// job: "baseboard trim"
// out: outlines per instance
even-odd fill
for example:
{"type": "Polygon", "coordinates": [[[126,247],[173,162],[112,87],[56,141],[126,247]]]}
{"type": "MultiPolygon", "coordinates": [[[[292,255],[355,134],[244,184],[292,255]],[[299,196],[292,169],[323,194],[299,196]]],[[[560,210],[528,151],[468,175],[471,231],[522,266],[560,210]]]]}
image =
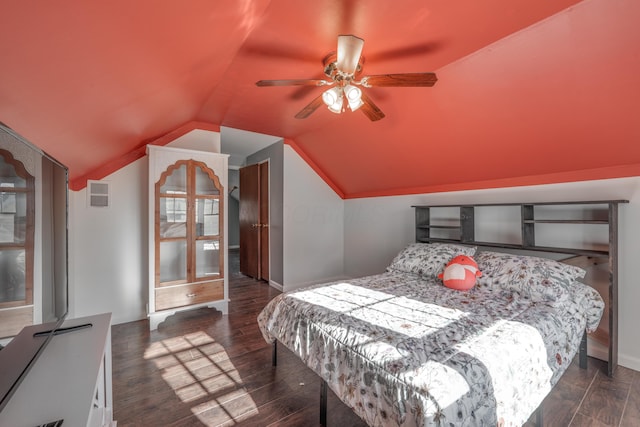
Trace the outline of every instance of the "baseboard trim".
{"type": "Polygon", "coordinates": [[[292,285],[288,285],[288,290],[292,290],[301,288],[320,284],[327,283],[342,281],[348,281],[352,279],[351,277],[340,275],[341,276],[336,276],[324,278],[306,282],[299,283],[292,285]]]}
{"type": "MultiPolygon", "coordinates": [[[[599,359],[606,362],[608,361],[608,348],[597,341],[588,338],[588,350],[587,352],[589,356],[599,359]]],[[[633,370],[640,371],[640,359],[636,357],[631,356],[619,353],[618,356],[618,365],[628,368],[633,370]]]]}
{"type": "Polygon", "coordinates": [[[272,280],[269,280],[269,285],[274,288],[280,291],[281,292],[283,292],[283,285],[280,284],[272,280]]]}
{"type": "Polygon", "coordinates": [[[621,354],[619,354],[619,359],[618,361],[619,365],[620,365],[633,370],[640,371],[640,359],[635,357],[621,354]]]}

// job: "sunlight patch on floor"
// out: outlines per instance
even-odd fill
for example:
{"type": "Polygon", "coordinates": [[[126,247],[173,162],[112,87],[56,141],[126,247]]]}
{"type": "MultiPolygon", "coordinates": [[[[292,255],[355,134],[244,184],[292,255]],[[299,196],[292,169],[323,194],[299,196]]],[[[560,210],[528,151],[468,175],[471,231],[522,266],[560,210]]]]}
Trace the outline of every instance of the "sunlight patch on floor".
{"type": "Polygon", "coordinates": [[[234,390],[220,397],[217,402],[211,401],[193,407],[192,412],[204,425],[219,426],[230,426],[259,414],[257,407],[248,393],[243,389],[241,390],[234,390]]]}
{"type": "Polygon", "coordinates": [[[151,344],[145,351],[144,358],[153,361],[163,379],[181,401],[186,404],[194,404],[190,411],[206,425],[208,421],[216,420],[213,425],[231,425],[258,414],[257,406],[243,385],[242,378],[229,357],[224,347],[204,332],[196,332],[178,337],[174,337],[151,344]]]}

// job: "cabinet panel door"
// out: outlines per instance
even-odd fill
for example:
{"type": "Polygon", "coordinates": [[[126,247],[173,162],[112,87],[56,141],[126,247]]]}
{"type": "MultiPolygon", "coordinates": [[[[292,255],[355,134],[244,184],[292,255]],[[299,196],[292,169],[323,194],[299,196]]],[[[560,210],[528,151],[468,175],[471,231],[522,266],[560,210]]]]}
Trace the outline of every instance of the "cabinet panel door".
{"type": "Polygon", "coordinates": [[[186,238],[187,234],[186,223],[187,205],[187,201],[186,197],[165,197],[161,196],[159,200],[159,238],[172,238],[179,237],[186,238]]]}
{"type": "Polygon", "coordinates": [[[200,237],[203,236],[219,236],[221,228],[221,219],[220,204],[218,199],[196,199],[195,216],[195,222],[196,226],[195,228],[196,236],[200,237]]]}
{"type": "Polygon", "coordinates": [[[195,245],[196,267],[196,279],[210,279],[219,277],[221,275],[220,250],[220,245],[218,240],[212,240],[197,240],[195,245]]]}
{"type": "Polygon", "coordinates": [[[219,196],[221,189],[217,187],[215,182],[206,171],[203,166],[199,165],[194,165],[195,180],[195,184],[193,193],[197,196],[219,196]]]}
{"type": "Polygon", "coordinates": [[[184,238],[183,240],[177,240],[160,242],[159,273],[159,284],[168,284],[178,282],[187,282],[187,242],[184,238]]]}
{"type": "Polygon", "coordinates": [[[187,164],[181,164],[168,168],[169,175],[165,177],[163,184],[160,187],[160,194],[179,194],[183,195],[187,194],[187,164]]]}

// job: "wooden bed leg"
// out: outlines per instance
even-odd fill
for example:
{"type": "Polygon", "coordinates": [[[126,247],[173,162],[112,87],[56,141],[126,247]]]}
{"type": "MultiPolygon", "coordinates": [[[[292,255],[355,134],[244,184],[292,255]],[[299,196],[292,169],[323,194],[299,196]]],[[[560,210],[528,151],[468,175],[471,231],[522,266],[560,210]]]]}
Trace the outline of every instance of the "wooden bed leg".
{"type": "Polygon", "coordinates": [[[585,331],[582,338],[579,349],[579,364],[580,368],[585,369],[587,368],[587,335],[586,331],[585,331]]]}
{"type": "Polygon", "coordinates": [[[326,427],[327,421],[327,385],[326,381],[322,379],[321,381],[320,398],[320,424],[322,427],[326,427]]]}
{"type": "Polygon", "coordinates": [[[277,341],[274,341],[272,344],[272,366],[277,366],[277,341]]]}
{"type": "Polygon", "coordinates": [[[543,403],[541,403],[538,407],[535,412],[535,426],[538,427],[543,427],[543,403]]]}

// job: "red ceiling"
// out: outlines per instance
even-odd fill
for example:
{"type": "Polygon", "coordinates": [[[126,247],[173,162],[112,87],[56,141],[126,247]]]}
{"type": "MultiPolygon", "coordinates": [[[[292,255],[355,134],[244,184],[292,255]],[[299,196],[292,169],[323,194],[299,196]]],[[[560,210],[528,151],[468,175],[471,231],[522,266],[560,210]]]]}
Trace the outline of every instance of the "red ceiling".
{"type": "Polygon", "coordinates": [[[122,0],[103,1],[61,0],[53,2],[4,2],[0,32],[0,120],[69,166],[74,189],[81,188],[87,178],[99,178],[140,154],[143,144],[188,128],[225,126],[284,137],[343,198],[542,183],[640,175],[640,25],[640,3],[636,0],[453,0],[348,0],[234,0],[220,1],[122,0]],[[354,34],[364,39],[364,75],[400,72],[436,71],[439,80],[433,88],[368,88],[369,97],[387,114],[381,121],[371,122],[359,112],[336,115],[322,108],[303,121],[293,118],[322,89],[293,87],[255,87],[257,79],[322,78],[322,58],[335,48],[337,34],[354,34]]]}

